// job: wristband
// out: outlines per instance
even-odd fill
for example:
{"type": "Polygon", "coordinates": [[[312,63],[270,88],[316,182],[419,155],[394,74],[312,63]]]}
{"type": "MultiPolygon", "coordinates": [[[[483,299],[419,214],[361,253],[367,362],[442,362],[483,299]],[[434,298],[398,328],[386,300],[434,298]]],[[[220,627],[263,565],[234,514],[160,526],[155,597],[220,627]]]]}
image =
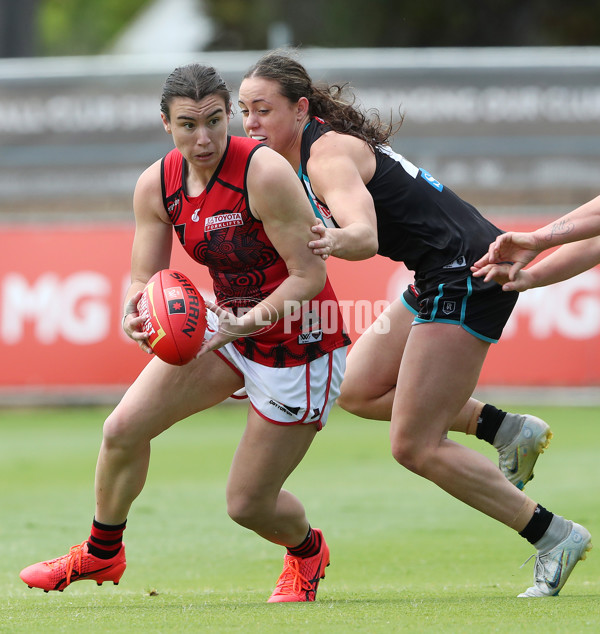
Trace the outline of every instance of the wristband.
{"type": "Polygon", "coordinates": [[[136,312],[135,307],[133,310],[129,311],[127,310],[127,306],[125,309],[125,312],[122,318],[122,321],[121,324],[123,330],[125,326],[125,320],[127,316],[136,312]]]}

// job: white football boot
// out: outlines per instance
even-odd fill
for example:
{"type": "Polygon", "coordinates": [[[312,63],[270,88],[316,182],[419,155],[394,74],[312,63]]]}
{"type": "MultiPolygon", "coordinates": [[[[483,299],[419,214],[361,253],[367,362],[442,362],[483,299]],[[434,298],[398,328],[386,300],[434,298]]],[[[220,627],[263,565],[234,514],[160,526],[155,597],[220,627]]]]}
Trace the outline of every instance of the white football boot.
{"type": "Polygon", "coordinates": [[[534,585],[522,593],[517,597],[548,597],[558,595],[578,561],[585,559],[592,546],[590,533],[582,526],[576,523],[570,522],[571,530],[565,539],[546,553],[537,553],[534,568],[534,585]]]}
{"type": "Polygon", "coordinates": [[[535,416],[507,413],[506,417],[518,417],[524,420],[521,429],[511,442],[497,448],[499,453],[499,466],[506,478],[520,490],[533,478],[533,470],[538,457],[548,447],[552,434],[548,424],[535,416]]]}

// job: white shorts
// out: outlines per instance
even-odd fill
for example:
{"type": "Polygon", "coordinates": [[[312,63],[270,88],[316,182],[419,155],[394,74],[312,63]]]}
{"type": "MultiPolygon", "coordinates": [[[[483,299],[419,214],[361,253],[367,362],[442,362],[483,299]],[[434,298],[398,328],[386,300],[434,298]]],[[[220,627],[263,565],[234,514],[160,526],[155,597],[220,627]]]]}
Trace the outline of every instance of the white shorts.
{"type": "MultiPolygon", "coordinates": [[[[254,362],[240,354],[233,344],[229,343],[215,351],[219,356],[244,378],[246,392],[252,407],[261,417],[270,422],[281,425],[306,424],[316,424],[319,431],[325,424],[330,411],[339,395],[346,364],[347,347],[339,348],[305,365],[282,368],[274,368],[254,362]]],[[[205,338],[210,339],[214,333],[218,323],[218,317],[207,309],[208,326],[205,338]]]]}

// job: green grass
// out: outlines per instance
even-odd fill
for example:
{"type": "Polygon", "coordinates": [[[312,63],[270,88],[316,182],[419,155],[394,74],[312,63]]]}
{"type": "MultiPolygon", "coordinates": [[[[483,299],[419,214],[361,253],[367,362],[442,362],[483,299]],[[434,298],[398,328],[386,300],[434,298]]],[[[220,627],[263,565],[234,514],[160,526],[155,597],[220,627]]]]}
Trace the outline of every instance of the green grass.
{"type": "MultiPolygon", "coordinates": [[[[533,561],[520,568],[533,549],[517,534],[476,512],[395,464],[389,454],[386,424],[359,420],[335,409],[328,424],[287,484],[305,503],[312,525],[323,528],[332,552],[332,563],[314,604],[265,604],[281,569],[283,551],[233,523],[225,513],[224,492],[228,468],[244,422],[244,409],[228,405],[186,420],[154,441],[150,473],[145,489],[132,508],[126,532],[128,569],[119,586],[79,582],[57,594],[28,589],[17,576],[20,569],[30,563],[62,554],[88,536],[93,512],[93,478],[105,409],[0,410],[0,632],[343,632],[597,632],[600,594],[600,556],[592,555],[579,565],[558,599],[518,600],[516,595],[531,584],[533,561]]],[[[556,434],[549,451],[540,460],[526,492],[549,509],[585,524],[594,533],[600,533],[599,477],[600,411],[596,408],[518,407],[547,419],[556,434]]],[[[494,450],[474,438],[464,439],[494,460],[494,450]]]]}

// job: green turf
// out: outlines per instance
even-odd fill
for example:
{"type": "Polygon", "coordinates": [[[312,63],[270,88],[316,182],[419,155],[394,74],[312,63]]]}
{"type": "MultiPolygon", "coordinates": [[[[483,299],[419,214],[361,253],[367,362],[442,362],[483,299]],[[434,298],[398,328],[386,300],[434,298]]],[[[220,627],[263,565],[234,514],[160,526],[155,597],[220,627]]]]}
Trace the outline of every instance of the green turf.
{"type": "MultiPolygon", "coordinates": [[[[514,598],[531,583],[533,561],[520,568],[533,549],[518,535],[476,512],[395,464],[389,454],[386,424],[359,420],[335,409],[328,424],[287,486],[304,500],[312,525],[323,528],[332,552],[332,564],[320,586],[318,600],[312,604],[265,604],[281,569],[283,551],[233,523],[225,513],[224,493],[227,471],[245,416],[240,406],[224,406],[185,421],[154,441],[150,474],[145,489],[132,510],[126,532],[128,569],[119,586],[80,582],[57,594],[28,589],[17,576],[20,569],[30,563],[66,553],[68,547],[87,538],[93,513],[93,478],[105,409],[0,410],[0,632],[415,632],[593,632],[599,629],[600,553],[580,563],[558,599],[526,600],[514,598]]],[[[599,486],[600,410],[593,408],[520,407],[545,418],[556,433],[549,450],[540,460],[527,492],[549,509],[585,524],[593,533],[600,533],[599,486]]],[[[470,437],[468,444],[494,458],[492,448],[470,437]]]]}

